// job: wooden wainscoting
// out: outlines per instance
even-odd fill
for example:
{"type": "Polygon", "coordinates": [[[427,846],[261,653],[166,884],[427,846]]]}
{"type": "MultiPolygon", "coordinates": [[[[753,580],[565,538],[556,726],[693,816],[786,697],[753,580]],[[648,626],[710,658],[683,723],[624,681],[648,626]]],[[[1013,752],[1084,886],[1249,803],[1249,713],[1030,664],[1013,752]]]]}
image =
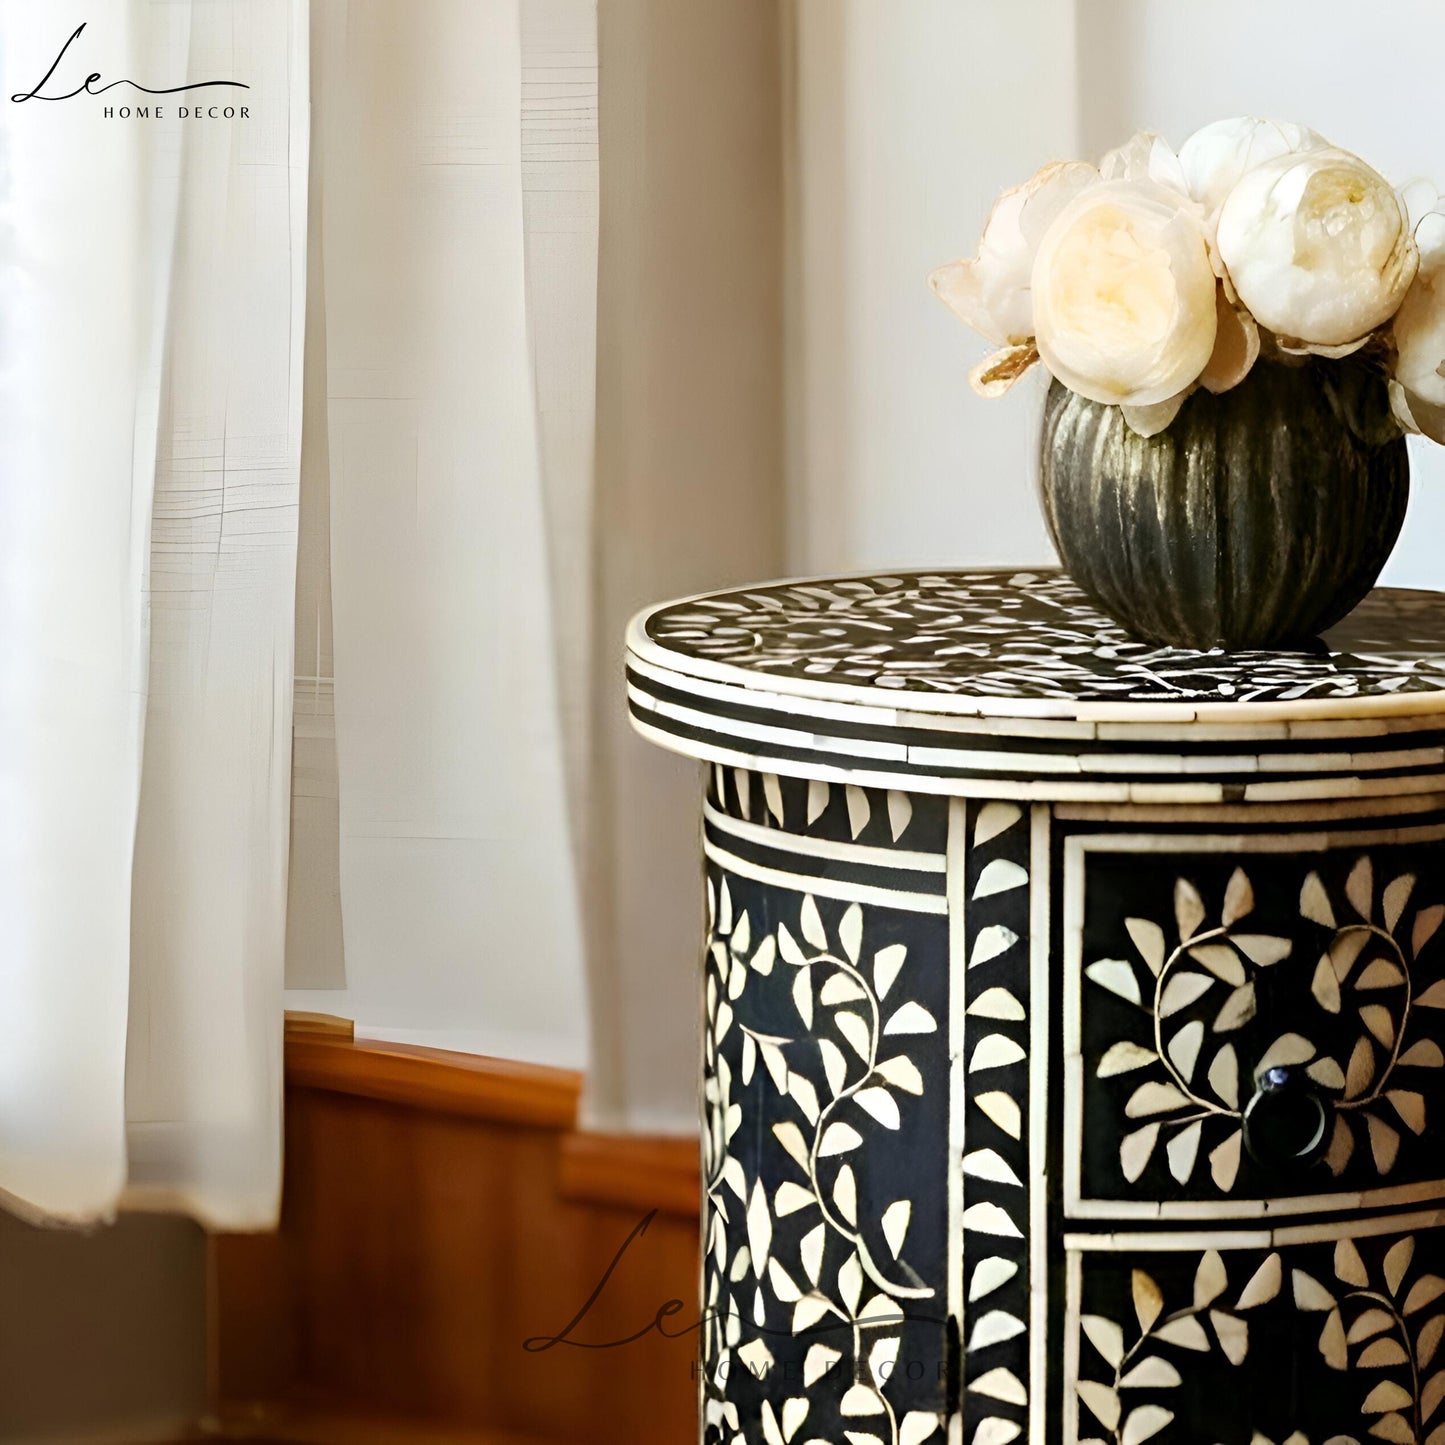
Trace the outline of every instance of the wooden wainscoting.
{"type": "Polygon", "coordinates": [[[580,1079],[571,1073],[425,1049],[354,1042],[343,1027],[300,1021],[287,1025],[286,1192],[277,1235],[215,1237],[210,1256],[210,1352],[214,1435],[235,1439],[343,1442],[485,1442],[494,1445],[680,1445],[695,1440],[699,1175],[695,1141],[602,1136],[575,1132],[580,1079]],[[634,1343],[604,1350],[538,1342],[566,1333],[624,1245],[653,1210],[569,1338],[592,1346],[637,1335],[674,1299],[683,1306],[634,1343]]]}

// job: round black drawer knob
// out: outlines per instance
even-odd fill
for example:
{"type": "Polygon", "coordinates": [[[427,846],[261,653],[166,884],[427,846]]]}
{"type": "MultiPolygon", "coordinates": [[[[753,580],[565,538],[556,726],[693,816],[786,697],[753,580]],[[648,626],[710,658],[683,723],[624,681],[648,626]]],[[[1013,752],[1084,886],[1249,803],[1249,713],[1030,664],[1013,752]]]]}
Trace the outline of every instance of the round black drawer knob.
{"type": "Polygon", "coordinates": [[[1244,1112],[1244,1143],[1249,1153],[1261,1165],[1272,1169],[1311,1163],[1319,1156],[1327,1141],[1328,1110],[1326,1102],[1304,1069],[1278,1065],[1264,1071],[1244,1112]]]}

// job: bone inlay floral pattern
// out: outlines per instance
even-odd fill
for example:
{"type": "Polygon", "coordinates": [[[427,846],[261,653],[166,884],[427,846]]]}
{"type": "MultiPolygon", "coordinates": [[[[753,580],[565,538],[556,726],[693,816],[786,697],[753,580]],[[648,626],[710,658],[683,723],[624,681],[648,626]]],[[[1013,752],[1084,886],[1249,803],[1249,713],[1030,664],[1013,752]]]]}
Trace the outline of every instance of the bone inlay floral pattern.
{"type": "Polygon", "coordinates": [[[679,656],[739,663],[769,674],[893,689],[918,688],[988,697],[1089,698],[1253,700],[1352,696],[1360,693],[1438,690],[1445,686],[1445,651],[1435,630],[1445,612],[1436,594],[1382,589],[1330,634],[1332,646],[1314,651],[1199,653],[1138,643],[1092,606],[1065,573],[1048,571],[928,573],[785,584],[730,593],[660,609],[647,622],[648,637],[679,656]]]}
{"type": "Polygon", "coordinates": [[[1445,1445],[1445,604],[1431,593],[1380,593],[1314,652],[1226,656],[1147,650],[1109,633],[1056,573],[937,573],[769,586],[676,604],[635,622],[629,637],[629,706],[646,737],[704,761],[703,1135],[704,1195],[700,1438],[707,1445],[1298,1445],[1445,1445]]]}
{"type": "Polygon", "coordinates": [[[1342,853],[1322,860],[1118,855],[1096,867],[1114,870],[1088,922],[1083,1001],[1086,1134],[1101,1114],[1114,1120],[1114,1136],[1085,1148],[1084,1193],[1155,1200],[1371,1189],[1445,1175],[1445,1160],[1431,1141],[1418,1144],[1441,1109],[1445,1074],[1445,956],[1435,944],[1445,908],[1434,899],[1445,880],[1445,857],[1439,845],[1342,853]],[[1292,1156],[1284,1174],[1245,1148],[1250,1106],[1266,1108],[1268,1079],[1291,1071],[1315,1104],[1303,1104],[1302,1128],[1318,1162],[1306,1169],[1292,1156]],[[1128,912],[1147,877],[1156,887],[1155,907],[1128,912]],[[1312,1138],[1310,1107],[1318,1109],[1318,1139],[1312,1138]]]}
{"type": "Polygon", "coordinates": [[[1445,1443],[1445,1361],[1437,1361],[1445,1320],[1445,1257],[1438,1234],[1413,1232],[1265,1250],[1186,1252],[1145,1257],[1128,1270],[1085,1271],[1071,1316],[1082,1338],[1073,1427],[1086,1445],[1160,1439],[1277,1441],[1356,1445],[1373,1440],[1445,1443]]]}
{"type": "MultiPolygon", "coordinates": [[[[709,940],[705,971],[706,1418],[712,1440],[869,1438],[897,1445],[940,1435],[949,1388],[947,1121],[949,1088],[946,920],[940,915],[817,896],[800,876],[792,888],[769,888],[715,863],[707,873],[709,940]],[[915,1157],[917,1139],[936,1140],[926,1159],[915,1157]]],[[[913,856],[907,845],[940,834],[942,803],[820,788],[804,790],[773,777],[719,773],[709,800],[709,833],[744,857],[776,863],[796,840],[824,844],[887,877],[872,859],[885,850],[850,840],[882,830],[916,872],[934,859],[942,882],[942,853],[913,856]],[[754,804],[769,829],[750,822],[754,804]]]]}

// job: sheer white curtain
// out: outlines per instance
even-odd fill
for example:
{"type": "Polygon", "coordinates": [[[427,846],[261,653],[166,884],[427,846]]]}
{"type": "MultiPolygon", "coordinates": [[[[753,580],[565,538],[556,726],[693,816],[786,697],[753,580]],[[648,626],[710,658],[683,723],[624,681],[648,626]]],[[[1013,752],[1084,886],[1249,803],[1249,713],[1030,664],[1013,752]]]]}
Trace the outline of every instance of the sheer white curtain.
{"type": "Polygon", "coordinates": [[[280,999],[284,930],[308,116],[306,0],[124,0],[93,14],[45,93],[73,90],[91,71],[156,87],[235,78],[250,88],[149,97],[126,86],[65,101],[9,101],[36,84],[77,20],[47,6],[4,0],[0,147],[0,929],[0,1192],[17,1210],[76,1222],[108,1216],[120,1201],[185,1209],[226,1228],[258,1227],[273,1219],[279,1189],[280,999]],[[248,118],[180,118],[181,104],[245,103],[248,118]],[[140,102],[162,106],[162,118],[103,113],[140,102]]]}
{"type": "MultiPolygon", "coordinates": [[[[293,1004],[352,1016],[362,1034],[591,1067],[589,1118],[609,1129],[689,1130],[694,1116],[697,786],[691,769],[630,737],[616,656],[626,614],[657,598],[794,570],[1034,558],[1044,547],[1026,476],[1033,424],[1024,406],[990,409],[967,394],[970,341],[926,292],[928,267],[973,243],[992,195],[1045,158],[1076,149],[1074,1],[961,8],[947,0],[718,0],[453,0],[311,0],[316,134],[308,197],[306,0],[122,0],[85,32],[98,70],[166,83],[231,75],[252,85],[247,123],[102,122],[99,101],[2,106],[0,371],[0,1190],[36,1211],[81,1219],[106,1213],[121,1195],[235,1226],[267,1222],[277,1192],[281,965],[293,1004]],[[303,334],[307,341],[299,605],[293,608],[303,334]],[[604,190],[598,263],[599,19],[604,190]]],[[[36,79],[65,35],[32,0],[3,0],[5,95],[36,79]]]]}
{"type": "MultiPolygon", "coordinates": [[[[324,472],[330,525],[304,557],[303,594],[320,597],[329,568],[332,654],[302,661],[297,696],[323,696],[333,658],[337,816],[333,864],[315,776],[306,777],[305,861],[298,853],[292,897],[322,916],[329,904],[313,880],[335,867],[345,954],[325,970],[298,949],[289,960],[290,1002],[352,1017],[359,1035],[577,1066],[588,1056],[577,860],[582,838],[570,828],[559,672],[569,701],[574,781],[581,767],[588,653],[596,260],[596,13],[592,0],[313,0],[315,80],[313,306],[307,412],[308,478],[324,472]]],[[[293,919],[293,944],[324,934],[293,919]]],[[[325,721],[307,717],[308,752],[325,721]]]]}
{"type": "Polygon", "coordinates": [[[677,5],[674,0],[315,0],[312,304],[303,489],[297,768],[289,1003],[353,1017],[358,1034],[587,1067],[589,1121],[607,1129],[694,1130],[698,792],[692,769],[639,742],[628,729],[618,643],[627,615],[648,600],[778,570],[782,564],[781,21],[776,0],[677,5]],[[327,697],[334,677],[335,764],[329,762],[327,697]],[[599,46],[603,191],[599,256],[599,46]],[[339,896],[344,959],[334,947],[334,897],[339,896]]]}
{"type": "MultiPolygon", "coordinates": [[[[183,1209],[224,1228],[265,1226],[278,1202],[283,961],[306,1001],[355,1017],[360,1033],[576,1065],[589,1053],[578,873],[587,845],[597,224],[596,6],[591,0],[315,0],[150,0],[127,0],[87,28],[75,64],[156,86],[215,78],[245,80],[246,120],[179,120],[174,96],[163,119],[102,114],[118,95],[6,106],[0,393],[0,703],[0,920],[0,1190],[14,1207],[46,1217],[91,1220],[125,1205],[183,1209]],[[308,72],[316,82],[316,152],[308,183],[308,72]],[[297,597],[299,469],[308,509],[297,597]]],[[[37,80],[65,37],[34,3],[3,0],[6,94],[37,80]]]]}

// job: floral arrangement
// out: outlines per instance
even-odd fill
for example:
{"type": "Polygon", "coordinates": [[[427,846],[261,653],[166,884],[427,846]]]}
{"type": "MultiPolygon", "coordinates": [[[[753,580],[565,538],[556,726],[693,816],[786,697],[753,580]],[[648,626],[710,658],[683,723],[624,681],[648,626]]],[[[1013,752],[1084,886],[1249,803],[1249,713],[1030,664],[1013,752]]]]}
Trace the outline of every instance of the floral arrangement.
{"type": "Polygon", "coordinates": [[[1362,354],[1387,376],[1392,410],[1402,428],[1445,443],[1445,204],[1427,181],[1396,188],[1362,160],[1301,125],[1245,117],[1214,122],[1190,137],[1177,154],[1159,137],[1142,131],[1095,166],[1080,162],[1053,163],[996,201],[975,258],[942,265],[929,279],[940,298],[996,348],[970,375],[975,390],[987,397],[1002,395],[1036,360],[1070,389],[1095,402],[1119,405],[1132,429],[1147,437],[1165,429],[1196,387],[1220,394],[1239,384],[1263,355],[1279,361],[1362,354]]]}

